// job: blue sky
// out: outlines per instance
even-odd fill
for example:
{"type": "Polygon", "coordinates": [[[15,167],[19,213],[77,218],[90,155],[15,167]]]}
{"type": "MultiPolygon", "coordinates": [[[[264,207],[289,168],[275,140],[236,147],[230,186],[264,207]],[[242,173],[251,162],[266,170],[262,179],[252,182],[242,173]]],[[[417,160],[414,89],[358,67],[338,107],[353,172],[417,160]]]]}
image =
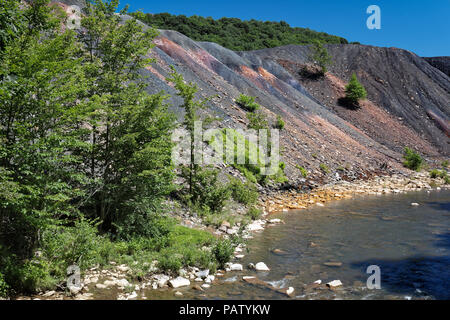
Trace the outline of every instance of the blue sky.
{"type": "Polygon", "coordinates": [[[318,31],[322,31],[344,37],[350,41],[358,41],[365,44],[387,47],[396,47],[410,50],[421,56],[450,56],[450,0],[374,0],[370,1],[360,0],[271,0],[228,0],[224,1],[204,0],[163,0],[159,1],[131,0],[121,0],[121,5],[130,4],[130,11],[141,10],[147,13],[155,13],[168,12],[172,14],[196,15],[215,18],[228,17],[234,17],[246,20],[250,19],[276,21],[284,20],[292,26],[305,27],[318,31]],[[369,16],[366,12],[367,7],[372,4],[380,6],[381,12],[381,30],[369,30],[366,25],[366,21],[369,16]]]}

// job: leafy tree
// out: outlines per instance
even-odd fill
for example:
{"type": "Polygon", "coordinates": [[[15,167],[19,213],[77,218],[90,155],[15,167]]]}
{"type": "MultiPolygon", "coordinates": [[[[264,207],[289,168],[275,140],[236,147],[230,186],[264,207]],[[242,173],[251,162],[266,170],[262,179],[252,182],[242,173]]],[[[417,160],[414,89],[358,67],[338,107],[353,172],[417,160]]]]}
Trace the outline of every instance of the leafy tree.
{"type": "Polygon", "coordinates": [[[351,103],[355,105],[359,105],[358,104],[361,99],[365,99],[367,95],[367,93],[365,89],[362,84],[360,84],[357,78],[355,73],[353,73],[351,78],[345,89],[346,95],[346,99],[351,103]]]}
{"type": "Polygon", "coordinates": [[[255,97],[249,96],[247,96],[243,94],[242,93],[236,101],[236,103],[246,110],[246,111],[253,112],[260,108],[259,103],[258,105],[255,101],[255,97]]]}
{"type": "Polygon", "coordinates": [[[331,56],[329,55],[328,50],[324,47],[322,43],[318,41],[315,41],[312,46],[311,48],[312,52],[310,58],[311,61],[315,64],[320,67],[320,71],[321,75],[324,75],[327,71],[327,66],[331,64],[332,60],[331,56]]]}
{"type": "Polygon", "coordinates": [[[422,157],[411,149],[407,147],[405,147],[404,152],[404,163],[403,161],[404,166],[410,169],[415,171],[419,171],[423,164],[423,160],[422,157]]]}
{"type": "Polygon", "coordinates": [[[284,21],[279,22],[259,21],[253,20],[245,21],[235,18],[223,18],[215,20],[210,17],[203,17],[195,16],[187,17],[183,15],[172,15],[168,13],[152,14],[143,14],[139,12],[133,14],[140,20],[149,25],[157,28],[173,30],[180,32],[194,40],[214,42],[232,50],[241,51],[255,50],[292,44],[311,44],[317,41],[324,43],[349,43],[344,38],[304,28],[292,27],[284,21]]]}

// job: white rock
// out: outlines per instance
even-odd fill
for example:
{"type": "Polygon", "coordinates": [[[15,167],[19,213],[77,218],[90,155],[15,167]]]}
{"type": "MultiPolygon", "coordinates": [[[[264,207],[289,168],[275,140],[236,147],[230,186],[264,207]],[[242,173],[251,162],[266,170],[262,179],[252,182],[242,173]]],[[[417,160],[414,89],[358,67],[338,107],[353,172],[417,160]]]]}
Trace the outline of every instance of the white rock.
{"type": "Polygon", "coordinates": [[[80,286],[69,286],[69,290],[72,295],[75,295],[79,293],[82,289],[82,287],[80,286]]]}
{"type": "Polygon", "coordinates": [[[96,285],[97,290],[98,289],[106,289],[107,287],[107,285],[98,283],[96,285]]]}
{"type": "Polygon", "coordinates": [[[294,292],[294,288],[293,287],[289,287],[286,291],[287,296],[288,295],[290,295],[294,292]]]}
{"type": "Polygon", "coordinates": [[[126,287],[130,285],[130,283],[125,279],[119,279],[115,281],[116,285],[120,287],[126,287]]]}
{"type": "Polygon", "coordinates": [[[197,282],[203,282],[203,279],[198,277],[199,278],[195,278],[194,281],[197,282]]]}
{"type": "Polygon", "coordinates": [[[270,271],[270,270],[264,262],[258,262],[255,266],[256,271],[270,271]]]}
{"type": "Polygon", "coordinates": [[[324,204],[323,204],[319,202],[317,202],[316,205],[320,207],[324,207],[324,204]]]}
{"type": "Polygon", "coordinates": [[[157,286],[161,288],[165,286],[169,280],[170,278],[169,276],[162,274],[160,274],[153,277],[157,280],[156,281],[157,286]]]}
{"type": "Polygon", "coordinates": [[[56,292],[52,290],[53,291],[49,291],[42,295],[44,297],[48,297],[53,296],[56,292]]]}
{"type": "Polygon", "coordinates": [[[184,286],[188,286],[190,285],[190,281],[187,279],[180,276],[174,279],[169,281],[169,284],[172,288],[176,288],[184,286]]]}
{"type": "Polygon", "coordinates": [[[419,204],[417,203],[411,203],[411,206],[419,206],[419,204]]]}
{"type": "Polygon", "coordinates": [[[210,284],[205,284],[207,283],[201,285],[202,288],[207,288],[205,289],[210,288],[210,284]]]}
{"type": "Polygon", "coordinates": [[[245,280],[255,279],[257,277],[251,276],[243,276],[242,279],[245,280]]]}
{"type": "Polygon", "coordinates": [[[281,219],[270,219],[269,222],[270,223],[272,224],[281,223],[281,219]]]}
{"type": "Polygon", "coordinates": [[[332,281],[327,283],[327,287],[328,286],[332,288],[335,287],[342,286],[342,282],[339,280],[334,280],[332,281]]]}
{"type": "Polygon", "coordinates": [[[118,270],[122,272],[126,272],[130,270],[131,269],[127,266],[125,265],[121,265],[117,267],[118,270]]]}
{"type": "Polygon", "coordinates": [[[176,291],[175,294],[175,296],[183,296],[183,293],[182,293],[178,291],[176,291]]]}
{"type": "Polygon", "coordinates": [[[105,286],[108,287],[113,286],[117,283],[114,281],[110,280],[106,280],[104,283],[105,286]]]}
{"type": "Polygon", "coordinates": [[[213,275],[209,275],[209,276],[205,278],[205,283],[212,283],[210,282],[214,281],[215,277],[213,275]]]}
{"type": "Polygon", "coordinates": [[[313,284],[319,284],[319,286],[322,282],[322,280],[317,280],[313,282],[315,283],[313,284]]]}
{"type": "Polygon", "coordinates": [[[243,268],[242,264],[239,264],[235,263],[237,264],[233,264],[230,266],[230,270],[233,271],[242,271],[243,269],[243,268]]]}
{"type": "Polygon", "coordinates": [[[134,291],[126,298],[129,299],[135,299],[137,297],[137,293],[134,291]]]}
{"type": "Polygon", "coordinates": [[[244,258],[245,256],[246,255],[238,254],[240,255],[236,255],[235,258],[240,259],[244,258]]]}
{"type": "Polygon", "coordinates": [[[201,278],[206,278],[209,274],[210,270],[208,269],[204,270],[202,270],[195,273],[196,277],[201,278]]]}
{"type": "Polygon", "coordinates": [[[248,225],[247,225],[246,229],[249,231],[257,231],[265,229],[262,226],[262,222],[261,222],[257,220],[252,223],[248,225]]]}

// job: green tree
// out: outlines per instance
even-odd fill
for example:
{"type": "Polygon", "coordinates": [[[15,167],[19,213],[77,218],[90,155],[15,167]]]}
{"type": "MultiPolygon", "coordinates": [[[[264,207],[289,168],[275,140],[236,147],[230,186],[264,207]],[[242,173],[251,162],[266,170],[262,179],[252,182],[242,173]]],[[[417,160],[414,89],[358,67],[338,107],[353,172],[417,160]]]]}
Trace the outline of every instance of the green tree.
{"type": "Polygon", "coordinates": [[[362,84],[360,84],[357,78],[355,73],[353,73],[351,78],[345,89],[346,97],[347,100],[351,103],[355,105],[359,105],[358,104],[361,99],[365,99],[367,95],[367,93],[365,89],[362,84]]]}
{"type": "Polygon", "coordinates": [[[404,152],[404,163],[403,161],[404,166],[410,169],[415,171],[419,171],[423,164],[423,160],[421,156],[413,150],[407,147],[405,147],[404,152]]]}
{"type": "Polygon", "coordinates": [[[327,67],[332,63],[332,59],[327,50],[320,41],[315,41],[312,46],[311,48],[312,52],[311,53],[310,60],[315,64],[320,67],[320,74],[323,75],[327,72],[327,67]]]}
{"type": "MultiPolygon", "coordinates": [[[[146,222],[160,207],[161,200],[173,190],[173,168],[171,164],[171,153],[172,143],[168,137],[175,124],[175,117],[167,111],[166,98],[163,94],[149,95],[146,91],[147,85],[138,71],[153,61],[147,57],[149,50],[154,46],[152,41],[157,34],[153,28],[144,29],[134,18],[121,24],[121,17],[116,14],[118,1],[105,2],[98,0],[93,4],[87,3],[86,15],[80,23],[84,31],[79,37],[82,44],[81,58],[87,84],[87,89],[81,99],[85,113],[85,117],[80,119],[80,125],[86,128],[86,136],[90,144],[89,152],[82,153],[86,172],[93,182],[89,189],[90,197],[84,205],[84,209],[94,217],[100,218],[104,230],[116,232],[118,236],[126,238],[139,235],[146,236],[149,227],[146,222]]],[[[126,7],[120,14],[126,13],[126,7]]]]}

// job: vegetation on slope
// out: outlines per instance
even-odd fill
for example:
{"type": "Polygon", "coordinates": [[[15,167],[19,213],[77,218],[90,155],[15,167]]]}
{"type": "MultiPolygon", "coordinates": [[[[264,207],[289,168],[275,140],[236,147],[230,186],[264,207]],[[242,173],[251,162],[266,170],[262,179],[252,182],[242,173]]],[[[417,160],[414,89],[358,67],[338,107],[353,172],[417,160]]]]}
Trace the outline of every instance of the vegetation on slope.
{"type": "Polygon", "coordinates": [[[307,28],[292,27],[287,23],[283,21],[279,22],[259,21],[253,19],[248,21],[243,21],[237,18],[223,18],[216,20],[210,17],[205,18],[196,15],[189,17],[182,15],[172,15],[168,13],[150,14],[145,14],[137,12],[132,14],[143,22],[158,29],[167,29],[177,31],[196,41],[205,41],[217,43],[224,47],[237,51],[244,51],[255,50],[293,44],[311,44],[317,41],[324,43],[343,44],[349,43],[346,39],[336,36],[321,32],[314,31],[307,28]]]}
{"type": "MultiPolygon", "coordinates": [[[[122,263],[138,262],[132,268],[142,276],[151,269],[150,261],[157,260],[160,269],[176,273],[183,266],[189,265],[212,269],[228,260],[233,249],[214,239],[210,233],[180,226],[167,214],[164,205],[170,194],[176,192],[174,168],[171,159],[172,143],[169,137],[176,124],[174,115],[167,109],[166,97],[163,93],[149,95],[138,71],[151,61],[144,56],[152,46],[155,30],[144,31],[137,21],[131,20],[122,25],[116,12],[118,0],[90,2],[81,22],[82,34],[69,29],[61,30],[66,15],[56,6],[49,5],[49,0],[37,0],[20,8],[15,0],[6,0],[8,12],[19,20],[6,24],[1,36],[0,59],[0,195],[0,296],[64,287],[68,267],[75,264],[83,270],[95,264],[106,265],[111,261],[122,263]],[[212,247],[211,251],[201,250],[205,246],[212,247]]],[[[193,92],[192,86],[184,86],[179,94],[193,92]]],[[[216,209],[223,198],[207,204],[216,209]]]]}

